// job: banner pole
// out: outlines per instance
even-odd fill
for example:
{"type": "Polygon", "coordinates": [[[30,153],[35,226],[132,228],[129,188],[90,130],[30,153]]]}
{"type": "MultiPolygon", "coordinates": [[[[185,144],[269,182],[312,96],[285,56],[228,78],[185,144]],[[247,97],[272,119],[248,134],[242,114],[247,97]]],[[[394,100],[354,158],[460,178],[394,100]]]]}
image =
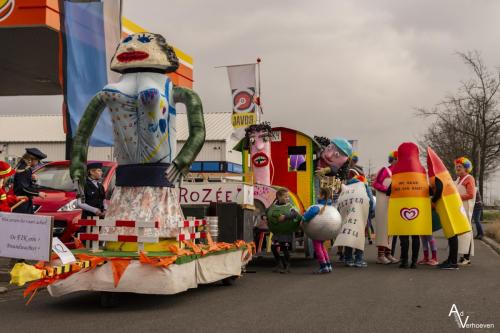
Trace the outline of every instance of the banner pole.
{"type": "Polygon", "coordinates": [[[258,107],[259,111],[257,115],[257,123],[260,123],[261,121],[261,115],[263,114],[261,104],[261,80],[260,69],[261,57],[257,58],[257,72],[258,90],[258,96],[257,94],[258,100],[258,107]]]}

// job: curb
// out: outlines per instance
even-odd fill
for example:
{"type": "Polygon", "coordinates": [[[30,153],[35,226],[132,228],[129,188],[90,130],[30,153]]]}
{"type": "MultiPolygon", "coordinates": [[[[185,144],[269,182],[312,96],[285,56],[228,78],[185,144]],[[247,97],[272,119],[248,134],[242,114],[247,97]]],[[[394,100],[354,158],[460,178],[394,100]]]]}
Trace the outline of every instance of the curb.
{"type": "Polygon", "coordinates": [[[483,235],[482,241],[491,247],[496,253],[500,255],[500,244],[494,240],[488,237],[484,236],[483,235]]]}
{"type": "Polygon", "coordinates": [[[0,282],[9,282],[11,278],[10,275],[10,271],[8,270],[0,269],[0,282]]]}

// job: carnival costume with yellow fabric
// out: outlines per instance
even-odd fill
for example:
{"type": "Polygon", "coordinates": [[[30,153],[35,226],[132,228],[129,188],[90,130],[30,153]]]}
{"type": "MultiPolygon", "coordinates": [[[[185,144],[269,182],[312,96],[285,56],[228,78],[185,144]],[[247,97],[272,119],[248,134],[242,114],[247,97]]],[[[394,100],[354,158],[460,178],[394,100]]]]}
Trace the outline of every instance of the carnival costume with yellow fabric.
{"type": "Polygon", "coordinates": [[[439,188],[441,194],[436,202],[436,210],[439,216],[441,225],[446,238],[450,238],[456,235],[460,235],[465,233],[471,231],[471,226],[465,209],[456,186],[444,164],[437,154],[429,147],[427,150],[427,162],[429,181],[435,193],[439,188]]]}
{"type": "Polygon", "coordinates": [[[388,235],[432,235],[432,226],[431,203],[429,196],[429,186],[427,180],[426,170],[421,164],[419,160],[419,151],[417,145],[411,142],[407,142],[400,145],[398,149],[398,161],[393,170],[388,211],[388,235]]]}

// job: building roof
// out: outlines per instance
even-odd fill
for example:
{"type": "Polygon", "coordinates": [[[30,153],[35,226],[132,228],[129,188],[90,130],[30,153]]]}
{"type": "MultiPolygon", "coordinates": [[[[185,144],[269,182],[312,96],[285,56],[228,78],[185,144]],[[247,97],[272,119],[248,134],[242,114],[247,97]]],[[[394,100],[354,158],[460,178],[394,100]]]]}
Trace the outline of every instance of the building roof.
{"type": "MultiPolygon", "coordinates": [[[[0,115],[0,142],[65,142],[65,134],[63,130],[63,117],[60,115],[0,115]]],[[[205,113],[206,141],[225,141],[229,139],[233,131],[231,120],[231,113],[205,113]]],[[[188,137],[188,127],[186,113],[178,113],[176,121],[177,123],[177,141],[185,141],[188,137]]]]}
{"type": "MultiPolygon", "coordinates": [[[[206,141],[225,141],[229,139],[233,131],[231,119],[232,113],[224,112],[222,113],[205,113],[204,115],[206,132],[206,141]]],[[[188,136],[188,129],[187,118],[185,113],[178,113],[177,116],[177,141],[183,141],[187,140],[188,136]]]]}

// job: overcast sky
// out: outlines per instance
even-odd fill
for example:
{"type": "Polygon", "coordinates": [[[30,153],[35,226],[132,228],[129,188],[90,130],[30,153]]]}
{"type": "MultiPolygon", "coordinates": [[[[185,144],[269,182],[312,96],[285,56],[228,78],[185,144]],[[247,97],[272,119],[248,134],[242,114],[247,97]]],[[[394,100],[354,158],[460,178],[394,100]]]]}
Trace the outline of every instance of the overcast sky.
{"type": "MultiPolygon", "coordinates": [[[[426,123],[414,116],[414,107],[432,107],[447,94],[456,90],[461,80],[471,76],[454,52],[478,49],[483,56],[485,63],[492,68],[500,65],[500,46],[498,41],[500,1],[446,0],[380,1],[334,1],[256,0],[252,1],[228,0],[197,1],[193,0],[151,0],[146,1],[124,0],[123,15],[149,30],[163,34],[167,40],[194,57],[195,89],[201,96],[206,112],[231,111],[231,100],[227,75],[224,69],[215,69],[214,66],[252,62],[258,57],[262,57],[262,100],[266,119],[274,125],[295,128],[312,135],[341,136],[359,140],[360,163],[366,168],[370,161],[373,169],[384,165],[388,152],[404,141],[415,141],[426,128],[426,123]]],[[[42,113],[59,112],[61,99],[50,97],[37,104],[37,111],[42,113]]],[[[11,108],[12,98],[0,98],[0,108],[2,112],[11,108]]],[[[28,111],[33,107],[28,100],[19,108],[28,111]]]]}

